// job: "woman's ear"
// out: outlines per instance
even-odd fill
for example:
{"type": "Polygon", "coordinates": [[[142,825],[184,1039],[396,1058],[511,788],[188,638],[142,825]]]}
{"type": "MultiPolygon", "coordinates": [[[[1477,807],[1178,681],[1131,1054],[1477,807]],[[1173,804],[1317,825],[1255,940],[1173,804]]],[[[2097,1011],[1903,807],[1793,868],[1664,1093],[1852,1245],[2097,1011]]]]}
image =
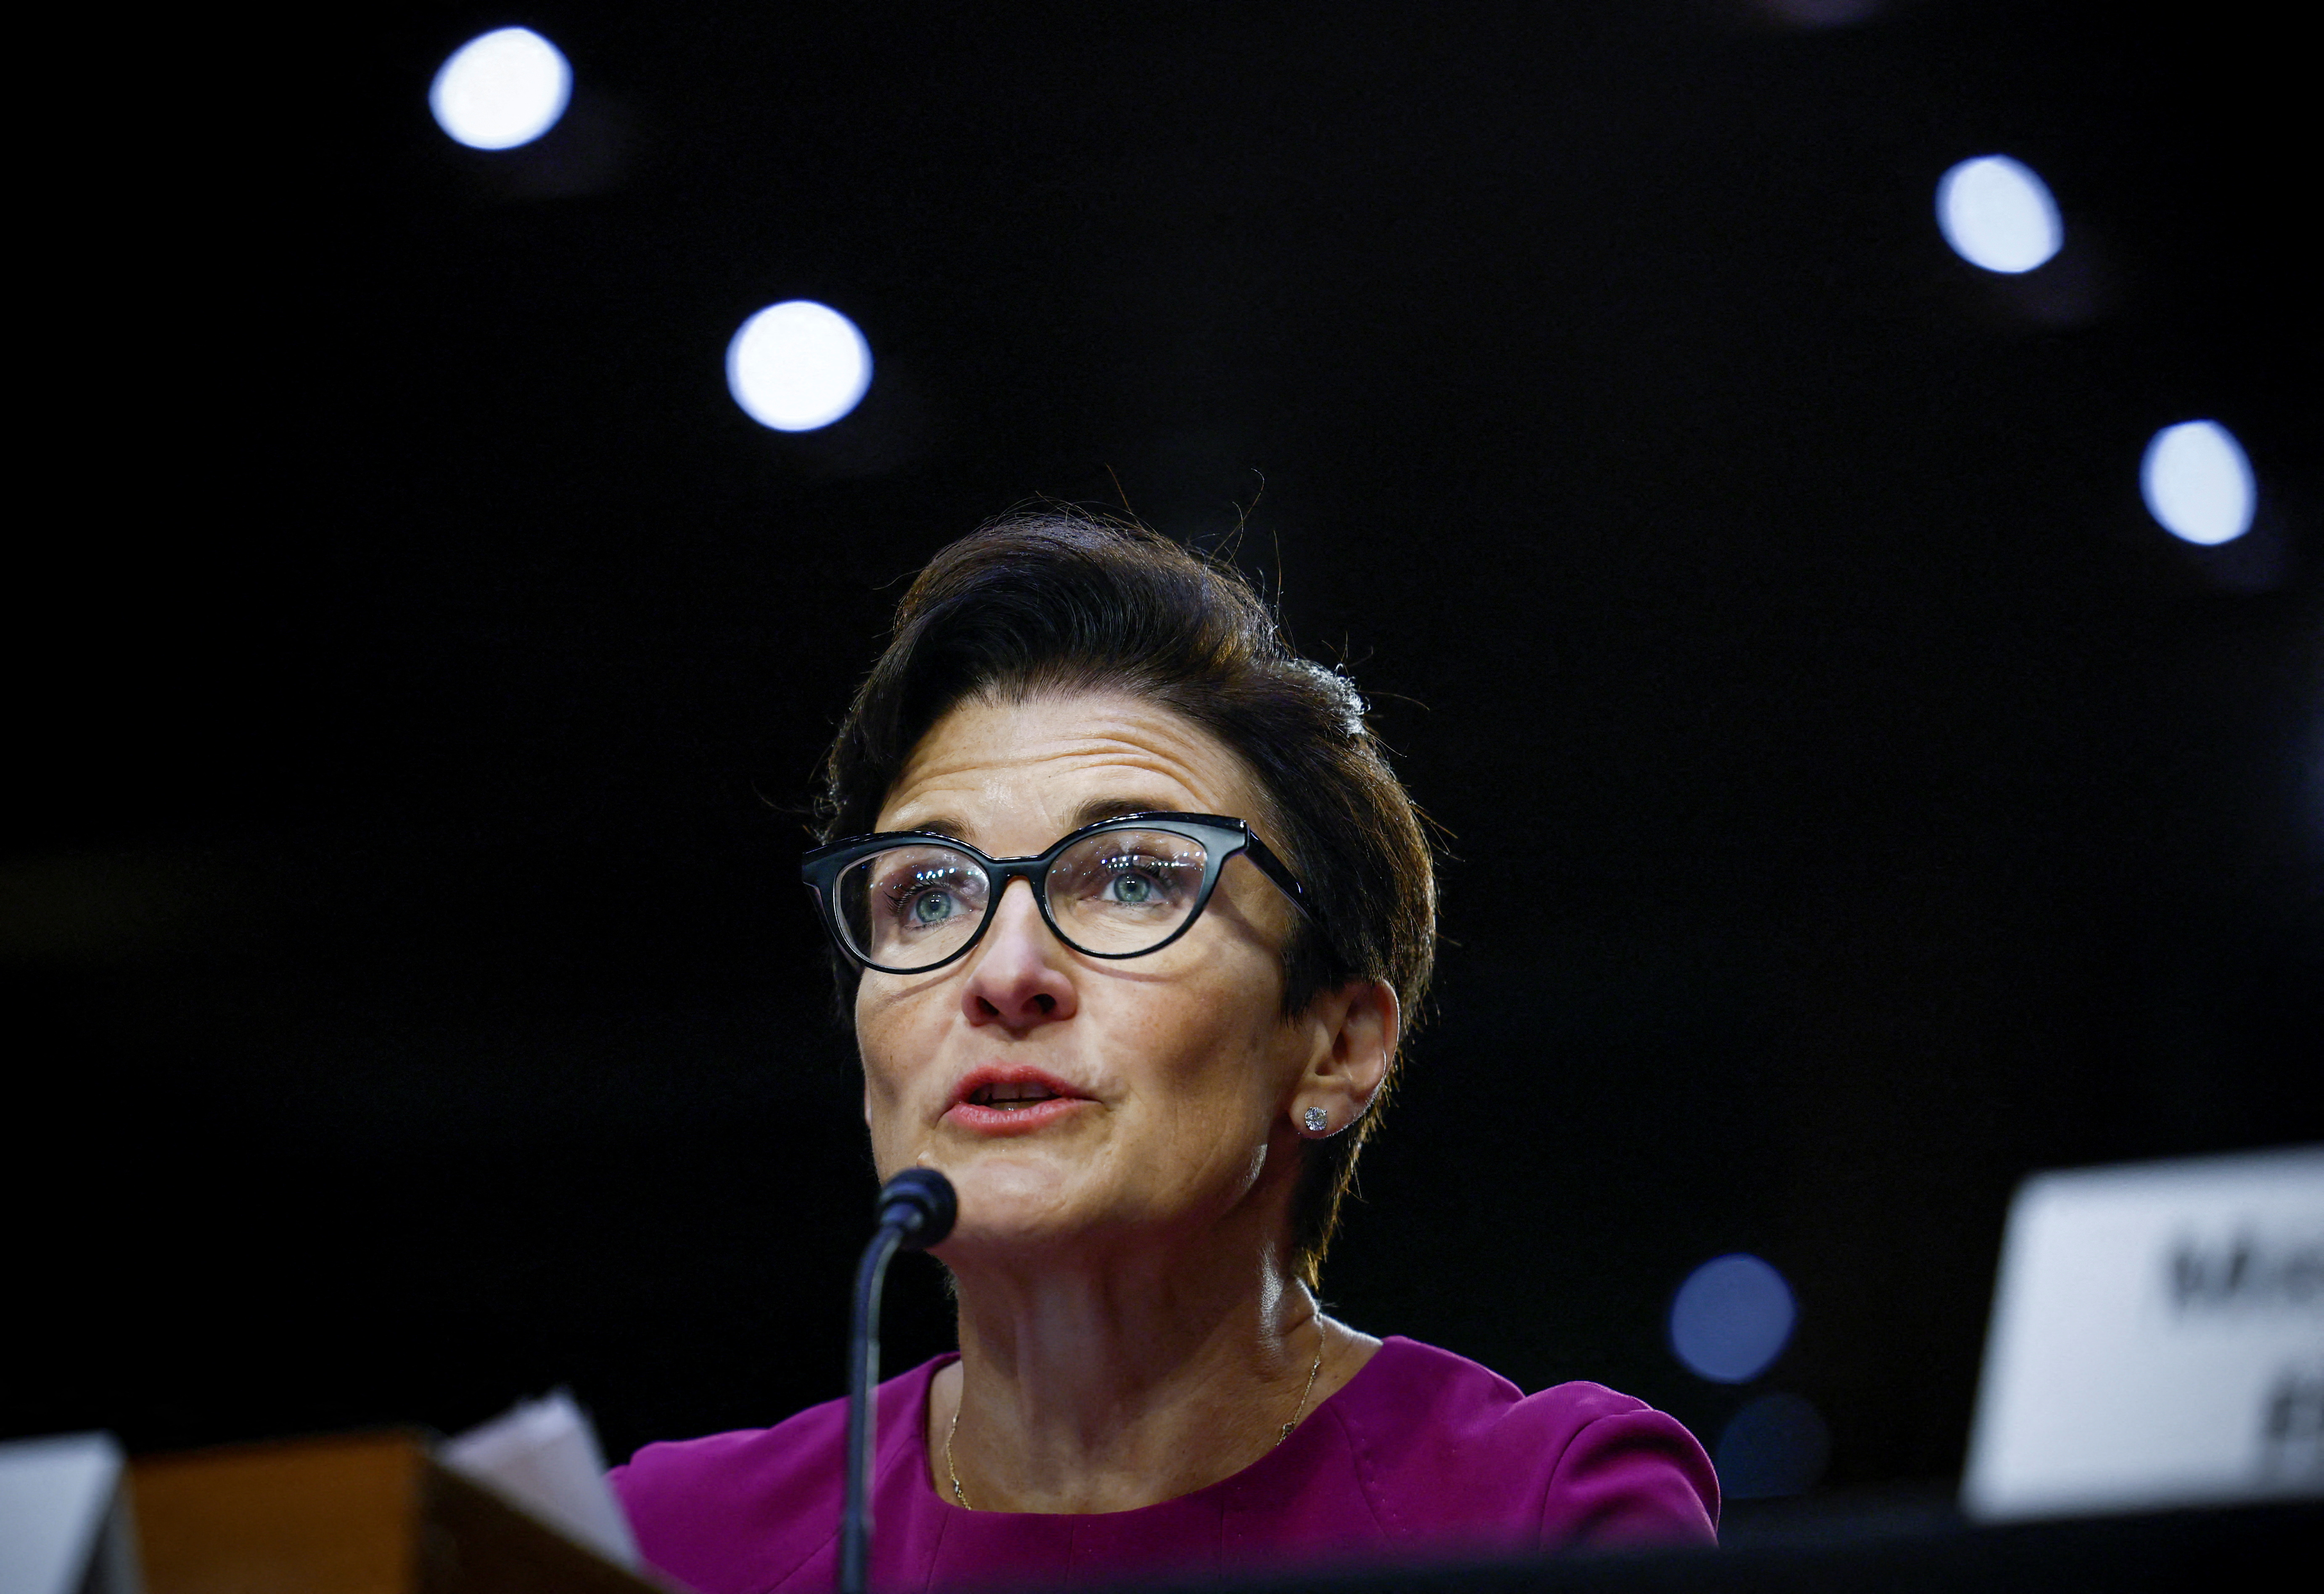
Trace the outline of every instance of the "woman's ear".
{"type": "Polygon", "coordinates": [[[1318,996],[1309,1011],[1310,1054],[1289,1107],[1294,1127],[1305,1138],[1323,1138],[1347,1129],[1362,1116],[1384,1080],[1400,1036],[1400,1006],[1395,989],[1384,981],[1356,981],[1318,996]]]}

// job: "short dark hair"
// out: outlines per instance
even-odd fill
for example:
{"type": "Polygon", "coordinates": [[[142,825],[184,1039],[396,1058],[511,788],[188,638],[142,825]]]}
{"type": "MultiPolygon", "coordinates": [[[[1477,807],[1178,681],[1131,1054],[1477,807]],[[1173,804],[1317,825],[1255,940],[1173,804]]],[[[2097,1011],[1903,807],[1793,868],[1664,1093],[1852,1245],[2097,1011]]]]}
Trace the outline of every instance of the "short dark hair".
{"type": "MultiPolygon", "coordinates": [[[[1367,725],[1368,705],[1344,674],[1303,659],[1287,646],[1268,605],[1239,570],[1141,526],[1068,510],[1008,515],[938,552],[900,601],[890,641],[855,696],[828,754],[816,815],[822,840],[868,833],[915,747],[949,710],[973,696],[1020,697],[1051,690],[1124,689],[1172,710],[1216,736],[1254,773],[1271,812],[1255,818],[1318,903],[1322,929],[1303,917],[1285,948],[1284,1015],[1297,1016],[1320,994],[1359,980],[1385,980],[1398,995],[1406,1038],[1419,1021],[1434,961],[1437,916],[1433,857],[1421,816],[1367,725]]],[[[1330,1139],[1312,1143],[1295,1211],[1295,1258],[1302,1276],[1314,1286],[1358,1161],[1396,1080],[1399,1057],[1392,1056],[1386,1082],[1360,1121],[1330,1139]]],[[[843,1009],[850,1009],[860,970],[834,954],[843,1009]]]]}

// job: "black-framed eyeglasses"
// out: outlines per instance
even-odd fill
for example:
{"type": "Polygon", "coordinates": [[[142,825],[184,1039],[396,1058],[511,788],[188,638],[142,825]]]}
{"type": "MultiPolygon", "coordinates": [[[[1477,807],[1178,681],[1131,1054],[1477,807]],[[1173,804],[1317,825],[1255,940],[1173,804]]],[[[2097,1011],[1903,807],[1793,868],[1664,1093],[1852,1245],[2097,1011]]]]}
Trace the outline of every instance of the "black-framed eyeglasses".
{"type": "Polygon", "coordinates": [[[828,931],[847,957],[868,968],[893,973],[927,972],[963,957],[981,940],[1011,879],[1026,880],[1046,924],[1065,944],[1093,958],[1125,959],[1159,951],[1186,933],[1208,904],[1228,859],[1244,854],[1314,922],[1321,919],[1300,882],[1241,819],[1209,815],[1140,812],[1076,829],[1038,856],[996,860],[959,840],[932,832],[885,833],[835,841],[807,852],[801,869],[828,931]]]}

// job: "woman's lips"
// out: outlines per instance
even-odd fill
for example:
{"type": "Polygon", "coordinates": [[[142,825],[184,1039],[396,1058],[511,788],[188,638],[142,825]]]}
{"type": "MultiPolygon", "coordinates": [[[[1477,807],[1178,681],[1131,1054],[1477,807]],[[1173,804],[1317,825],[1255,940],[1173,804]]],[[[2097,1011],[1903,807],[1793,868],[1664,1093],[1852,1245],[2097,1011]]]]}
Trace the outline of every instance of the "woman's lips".
{"type": "Polygon", "coordinates": [[[944,1121],[982,1135],[999,1136],[1030,1133],[1054,1124],[1081,1109],[1093,1105],[1086,1097],[1052,1097],[1010,1107],[993,1107],[965,1101],[955,1103],[944,1116],[944,1121]]]}
{"type": "Polygon", "coordinates": [[[1038,1069],[1019,1065],[990,1064],[975,1069],[954,1087],[953,1104],[944,1115],[945,1121],[982,1135],[1027,1134],[1049,1126],[1093,1102],[1070,1084],[1038,1069]]]}

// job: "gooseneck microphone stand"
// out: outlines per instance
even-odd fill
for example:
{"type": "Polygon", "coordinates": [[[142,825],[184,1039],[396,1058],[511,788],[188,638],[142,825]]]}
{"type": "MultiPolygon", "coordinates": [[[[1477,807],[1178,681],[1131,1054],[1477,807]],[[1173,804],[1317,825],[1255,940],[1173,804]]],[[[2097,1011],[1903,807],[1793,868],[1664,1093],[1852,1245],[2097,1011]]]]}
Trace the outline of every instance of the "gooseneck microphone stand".
{"type": "Polygon", "coordinates": [[[899,1174],[882,1187],[876,1202],[877,1229],[859,1264],[853,1301],[849,1354],[849,1404],[844,1510],[837,1585],[838,1594],[865,1594],[872,1529],[871,1488],[876,1388],[879,1377],[879,1314],[885,1272],[897,1249],[924,1249],[940,1242],[951,1232],[956,1215],[956,1196],[948,1180],[932,1168],[914,1167],[899,1174]]]}

